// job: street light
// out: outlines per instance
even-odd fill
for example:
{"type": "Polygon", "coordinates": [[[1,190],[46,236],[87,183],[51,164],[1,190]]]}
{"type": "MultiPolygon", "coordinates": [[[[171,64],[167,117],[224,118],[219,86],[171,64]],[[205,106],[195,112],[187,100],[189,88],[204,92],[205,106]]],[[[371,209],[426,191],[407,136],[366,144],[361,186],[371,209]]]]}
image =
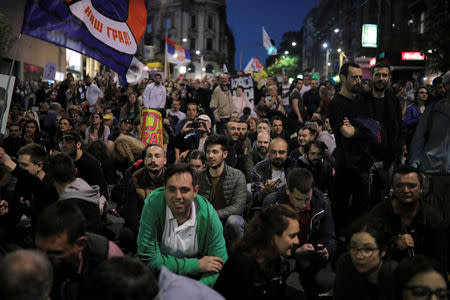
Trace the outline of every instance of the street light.
{"type": "Polygon", "coordinates": [[[340,49],[339,47],[337,50],[338,53],[341,53],[342,51],[341,47],[340,49]]]}
{"type": "Polygon", "coordinates": [[[200,55],[200,51],[198,50],[195,51],[196,55],[200,55]]]}
{"type": "Polygon", "coordinates": [[[294,47],[297,45],[295,41],[290,44],[294,47]]]}
{"type": "Polygon", "coordinates": [[[183,42],[187,42],[187,38],[183,38],[182,40],[183,42]]]}
{"type": "Polygon", "coordinates": [[[284,54],[288,55],[289,53],[289,51],[287,50],[283,52],[285,53],[284,54]]]}
{"type": "Polygon", "coordinates": [[[431,54],[433,51],[432,49],[429,49],[428,52],[429,53],[431,54]]]}
{"type": "Polygon", "coordinates": [[[335,28],[334,31],[335,33],[339,33],[340,29],[339,31],[339,28],[335,28]]]}
{"type": "Polygon", "coordinates": [[[325,50],[326,48],[326,60],[324,68],[325,70],[325,77],[327,81],[328,79],[328,74],[329,58],[330,48],[328,48],[328,44],[326,42],[322,44],[322,46],[325,50]]]}
{"type": "Polygon", "coordinates": [[[325,50],[328,46],[328,45],[326,42],[322,44],[322,46],[325,50]]]}

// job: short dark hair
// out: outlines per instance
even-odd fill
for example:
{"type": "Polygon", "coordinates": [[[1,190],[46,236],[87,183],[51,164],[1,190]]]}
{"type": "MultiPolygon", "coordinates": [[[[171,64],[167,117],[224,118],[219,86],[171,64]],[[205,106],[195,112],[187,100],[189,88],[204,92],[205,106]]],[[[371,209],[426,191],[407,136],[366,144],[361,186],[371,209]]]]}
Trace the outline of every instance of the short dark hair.
{"type": "Polygon", "coordinates": [[[154,77],[154,78],[158,76],[158,77],[162,78],[162,75],[158,73],[155,73],[153,77],[154,77]]]}
{"type": "Polygon", "coordinates": [[[394,176],[397,174],[402,175],[406,175],[411,173],[415,173],[419,180],[421,189],[423,186],[424,176],[418,169],[406,164],[405,165],[401,165],[394,169],[392,176],[392,185],[394,181],[394,176]]]}
{"type": "Polygon", "coordinates": [[[299,132],[301,131],[308,130],[312,136],[313,135],[314,135],[318,132],[315,129],[309,126],[305,126],[301,128],[300,127],[299,132]]]}
{"type": "Polygon", "coordinates": [[[274,121],[278,120],[282,122],[283,124],[283,122],[282,118],[278,116],[274,116],[270,121],[270,122],[272,125],[273,126],[274,121]]]}
{"type": "Polygon", "coordinates": [[[195,106],[198,112],[198,105],[197,104],[193,102],[188,102],[190,103],[187,103],[186,107],[193,106],[195,106]]]}
{"type": "Polygon", "coordinates": [[[152,299],[158,294],[158,283],[152,271],[140,261],[136,257],[115,257],[101,263],[94,271],[87,282],[87,291],[86,295],[88,300],[101,299],[119,300],[128,299],[152,299]],[[119,282],[122,284],[110,284],[119,282]]]}
{"type": "Polygon", "coordinates": [[[391,243],[391,234],[389,230],[386,226],[381,219],[369,217],[365,215],[356,220],[351,226],[350,235],[347,241],[350,241],[352,236],[357,233],[361,232],[365,232],[371,235],[375,240],[380,251],[384,250],[389,251],[391,243]]]}
{"type": "Polygon", "coordinates": [[[441,76],[437,76],[439,77],[434,78],[432,82],[432,84],[434,87],[438,85],[443,83],[443,77],[441,76]]]}
{"type": "Polygon", "coordinates": [[[64,131],[63,136],[72,136],[74,138],[75,142],[75,143],[80,142],[82,142],[81,136],[79,132],[75,130],[71,130],[66,132],[65,133],[64,131]]]}
{"type": "Polygon", "coordinates": [[[191,174],[192,178],[192,185],[195,187],[197,184],[197,177],[195,173],[194,173],[189,165],[189,164],[182,162],[177,162],[168,167],[165,173],[164,184],[166,185],[168,181],[172,176],[176,174],[187,173],[191,174]]]}
{"type": "Polygon", "coordinates": [[[228,151],[229,149],[229,142],[226,136],[219,134],[214,134],[209,136],[208,137],[204,144],[204,152],[206,153],[208,147],[212,145],[221,145],[222,147],[222,151],[228,151]]]}
{"type": "Polygon", "coordinates": [[[20,125],[17,123],[10,123],[8,127],[9,128],[11,128],[13,126],[19,127],[19,131],[20,129],[20,125]]]}
{"type": "Polygon", "coordinates": [[[86,229],[86,220],[79,207],[75,204],[65,200],[61,200],[54,203],[45,208],[39,217],[36,228],[36,237],[47,238],[59,235],[67,231],[68,242],[72,244],[80,237],[85,235],[86,229]]]}
{"type": "Polygon", "coordinates": [[[390,74],[390,69],[389,65],[385,64],[387,63],[381,62],[379,62],[375,64],[371,69],[371,74],[373,75],[375,71],[375,69],[387,68],[389,71],[390,74]]]}
{"type": "Polygon", "coordinates": [[[297,85],[298,81],[302,81],[303,83],[303,79],[299,78],[297,78],[294,80],[294,84],[297,85]]]}
{"type": "Polygon", "coordinates": [[[44,147],[38,144],[33,143],[27,145],[23,147],[18,151],[18,155],[30,155],[30,161],[32,161],[35,165],[39,162],[46,162],[48,158],[48,155],[44,147]]]}
{"type": "Polygon", "coordinates": [[[54,155],[49,159],[48,164],[48,176],[51,181],[58,183],[69,183],[75,181],[75,168],[74,163],[71,157],[64,153],[59,153],[54,155]]]}
{"type": "Polygon", "coordinates": [[[200,159],[204,165],[206,162],[206,160],[204,152],[199,150],[194,150],[189,154],[188,161],[195,159],[200,159]]]}
{"type": "Polygon", "coordinates": [[[344,76],[347,77],[349,71],[349,67],[357,68],[359,69],[361,68],[358,64],[351,62],[347,62],[349,63],[344,63],[340,69],[339,73],[340,77],[344,76]]]}
{"type": "Polygon", "coordinates": [[[318,126],[323,128],[324,124],[322,120],[316,117],[314,118],[313,118],[309,121],[312,122],[316,122],[318,126]]]}
{"type": "Polygon", "coordinates": [[[287,180],[287,187],[290,192],[293,192],[295,188],[296,189],[303,194],[305,194],[309,192],[314,186],[314,178],[312,173],[308,170],[304,168],[294,168],[289,172],[287,180]]]}
{"type": "Polygon", "coordinates": [[[320,149],[322,153],[323,154],[327,148],[327,147],[324,142],[317,140],[313,140],[309,142],[305,145],[305,153],[307,153],[308,154],[312,146],[314,146],[320,149]]]}

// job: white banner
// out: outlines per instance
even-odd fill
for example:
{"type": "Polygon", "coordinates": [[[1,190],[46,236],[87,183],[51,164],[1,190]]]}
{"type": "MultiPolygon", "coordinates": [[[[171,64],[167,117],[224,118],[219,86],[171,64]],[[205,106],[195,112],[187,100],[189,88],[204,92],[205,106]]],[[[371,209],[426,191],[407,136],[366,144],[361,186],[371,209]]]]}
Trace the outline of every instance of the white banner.
{"type": "Polygon", "coordinates": [[[50,62],[46,62],[43,73],[42,80],[55,80],[56,71],[57,69],[57,65],[54,63],[50,62]]]}
{"type": "Polygon", "coordinates": [[[233,96],[237,96],[237,88],[238,86],[242,86],[244,90],[244,94],[249,100],[251,104],[251,108],[253,112],[254,108],[254,95],[253,80],[251,75],[249,74],[244,74],[246,75],[242,75],[230,78],[232,93],[233,96]]]}
{"type": "Polygon", "coordinates": [[[8,117],[13,91],[14,86],[15,78],[14,76],[11,76],[9,87],[7,88],[8,79],[8,75],[0,74],[0,112],[3,111],[3,115],[1,117],[1,123],[0,132],[5,135],[8,117]],[[7,90],[7,97],[5,100],[5,96],[7,90]]]}

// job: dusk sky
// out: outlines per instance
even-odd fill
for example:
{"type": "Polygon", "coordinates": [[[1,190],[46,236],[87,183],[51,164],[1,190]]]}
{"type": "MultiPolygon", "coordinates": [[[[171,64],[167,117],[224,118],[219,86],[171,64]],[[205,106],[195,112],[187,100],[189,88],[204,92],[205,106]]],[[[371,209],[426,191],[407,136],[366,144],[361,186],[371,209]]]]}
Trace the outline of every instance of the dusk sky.
{"type": "MultiPolygon", "coordinates": [[[[239,69],[239,57],[241,49],[251,44],[262,43],[262,26],[264,26],[269,35],[275,41],[277,49],[283,33],[287,31],[296,31],[300,30],[304,19],[309,10],[317,6],[319,0],[280,0],[276,1],[270,0],[260,1],[262,0],[227,0],[227,21],[234,35],[236,48],[235,57],[235,68],[239,69]]],[[[264,65],[266,57],[265,52],[261,47],[252,47],[244,50],[242,64],[244,69],[251,57],[257,56],[264,65]]]]}

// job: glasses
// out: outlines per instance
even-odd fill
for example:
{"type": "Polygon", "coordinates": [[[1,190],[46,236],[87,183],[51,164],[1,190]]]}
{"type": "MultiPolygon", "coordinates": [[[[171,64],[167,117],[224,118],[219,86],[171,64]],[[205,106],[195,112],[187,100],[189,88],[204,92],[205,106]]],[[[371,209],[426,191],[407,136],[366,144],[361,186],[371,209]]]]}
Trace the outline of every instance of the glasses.
{"type": "Polygon", "coordinates": [[[364,257],[368,257],[372,256],[375,250],[378,250],[378,248],[374,248],[364,247],[365,248],[350,247],[349,250],[352,255],[356,255],[359,253],[361,253],[364,257]]]}
{"type": "Polygon", "coordinates": [[[418,300],[426,300],[430,299],[432,295],[435,295],[437,299],[442,300],[447,300],[449,295],[450,295],[450,290],[446,289],[440,289],[432,290],[429,288],[425,286],[408,286],[404,289],[410,290],[411,294],[418,300]]]}

